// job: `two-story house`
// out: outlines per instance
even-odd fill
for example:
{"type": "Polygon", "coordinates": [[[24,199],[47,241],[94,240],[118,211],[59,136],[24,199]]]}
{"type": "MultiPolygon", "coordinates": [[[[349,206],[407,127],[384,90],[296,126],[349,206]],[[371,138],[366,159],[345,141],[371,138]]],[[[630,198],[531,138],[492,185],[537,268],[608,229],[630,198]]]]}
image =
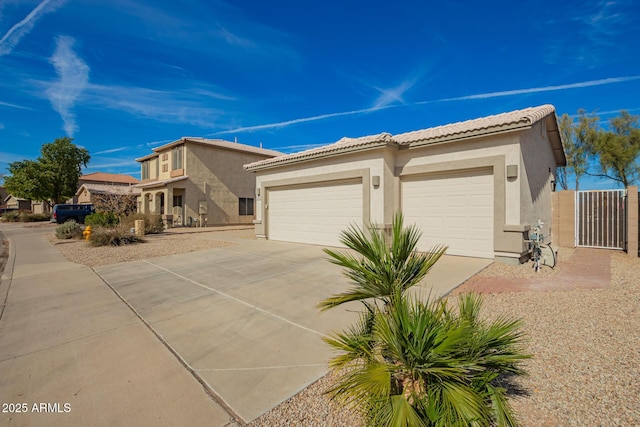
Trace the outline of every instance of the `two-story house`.
{"type": "Polygon", "coordinates": [[[255,175],[244,170],[243,165],[281,155],[279,152],[227,141],[192,137],[185,137],[153,149],[153,153],[137,159],[141,166],[141,183],[136,186],[142,190],[138,200],[138,212],[161,214],[165,222],[169,226],[213,225],[234,224],[252,224],[254,217],[255,189],[255,175]]]}

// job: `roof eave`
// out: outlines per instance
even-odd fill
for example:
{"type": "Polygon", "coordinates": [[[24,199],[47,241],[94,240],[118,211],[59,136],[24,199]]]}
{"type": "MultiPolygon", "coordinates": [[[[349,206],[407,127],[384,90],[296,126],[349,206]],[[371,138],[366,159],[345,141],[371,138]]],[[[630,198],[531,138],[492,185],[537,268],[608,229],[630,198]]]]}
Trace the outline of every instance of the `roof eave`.
{"type": "Polygon", "coordinates": [[[169,180],[156,181],[145,183],[137,184],[132,187],[143,189],[153,188],[160,187],[187,179],[189,177],[185,175],[177,178],[173,178],[169,180]]]}
{"type": "Polygon", "coordinates": [[[159,156],[159,154],[157,153],[153,153],[139,158],[136,158],[135,161],[140,162],[141,162],[155,158],[159,156]]]}
{"type": "Polygon", "coordinates": [[[556,162],[556,167],[563,167],[567,165],[567,161],[561,134],[559,131],[559,126],[556,115],[554,114],[547,116],[546,123],[547,131],[549,138],[556,162]]]}
{"type": "Polygon", "coordinates": [[[284,166],[323,159],[346,154],[365,151],[372,149],[388,146],[397,146],[396,142],[382,141],[371,143],[353,147],[347,147],[314,155],[313,153],[308,156],[306,156],[288,159],[283,159],[283,161],[270,163],[263,165],[244,165],[244,169],[249,172],[254,172],[281,167],[284,166]]]}

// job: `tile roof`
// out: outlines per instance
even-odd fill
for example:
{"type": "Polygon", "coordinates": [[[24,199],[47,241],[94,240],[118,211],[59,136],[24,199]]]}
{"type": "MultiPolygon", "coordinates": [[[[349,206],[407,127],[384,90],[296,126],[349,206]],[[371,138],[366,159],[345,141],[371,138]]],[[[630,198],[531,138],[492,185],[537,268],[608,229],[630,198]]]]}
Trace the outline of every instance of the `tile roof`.
{"type": "Polygon", "coordinates": [[[332,144],[307,150],[301,152],[285,155],[251,163],[244,166],[248,171],[256,167],[266,165],[275,165],[281,163],[288,163],[294,161],[299,161],[324,155],[336,154],[351,151],[358,151],[362,149],[378,146],[383,146],[389,143],[393,143],[392,135],[388,133],[379,133],[381,134],[372,135],[356,138],[343,137],[338,141],[332,144]]]}
{"type": "MultiPolygon", "coordinates": [[[[244,166],[246,170],[252,171],[284,164],[351,151],[357,151],[368,148],[390,144],[413,147],[433,143],[449,142],[469,137],[474,137],[527,128],[551,114],[555,114],[555,108],[551,105],[544,105],[537,107],[533,107],[456,123],[395,135],[385,133],[357,138],[343,138],[336,143],[300,152],[251,163],[244,166]]],[[[563,154],[558,158],[565,158],[563,154]]]]}
{"type": "Polygon", "coordinates": [[[143,161],[157,156],[157,153],[178,145],[186,143],[193,143],[237,151],[246,152],[262,155],[266,157],[270,157],[281,156],[283,153],[277,151],[248,145],[219,139],[210,139],[198,137],[183,137],[177,140],[152,149],[153,153],[136,159],[136,161],[143,161]]]}
{"type": "Polygon", "coordinates": [[[524,127],[528,127],[541,120],[548,115],[555,112],[554,106],[550,105],[545,105],[541,106],[528,108],[455,123],[396,135],[392,138],[400,145],[415,145],[420,142],[446,140],[467,136],[478,136],[484,134],[489,134],[505,130],[512,130],[524,127]]]}
{"type": "Polygon", "coordinates": [[[141,194],[141,190],[136,186],[114,185],[107,184],[87,183],[83,183],[77,191],[76,194],[78,197],[83,189],[87,189],[90,192],[96,194],[112,194],[129,195],[127,194],[137,195],[141,194]]]}
{"type": "Polygon", "coordinates": [[[130,184],[136,184],[140,181],[133,177],[133,176],[121,174],[115,174],[99,172],[95,172],[80,176],[79,181],[92,181],[109,183],[130,184]]]}

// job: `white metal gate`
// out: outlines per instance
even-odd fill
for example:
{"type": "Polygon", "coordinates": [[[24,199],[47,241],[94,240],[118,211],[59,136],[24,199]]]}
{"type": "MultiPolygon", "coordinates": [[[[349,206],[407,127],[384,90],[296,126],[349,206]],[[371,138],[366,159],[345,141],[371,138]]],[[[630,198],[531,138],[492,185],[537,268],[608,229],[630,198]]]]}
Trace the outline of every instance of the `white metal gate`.
{"type": "Polygon", "coordinates": [[[590,191],[576,191],[576,234],[576,246],[585,247],[615,249],[626,250],[626,231],[627,205],[626,190],[594,190],[590,191]]]}

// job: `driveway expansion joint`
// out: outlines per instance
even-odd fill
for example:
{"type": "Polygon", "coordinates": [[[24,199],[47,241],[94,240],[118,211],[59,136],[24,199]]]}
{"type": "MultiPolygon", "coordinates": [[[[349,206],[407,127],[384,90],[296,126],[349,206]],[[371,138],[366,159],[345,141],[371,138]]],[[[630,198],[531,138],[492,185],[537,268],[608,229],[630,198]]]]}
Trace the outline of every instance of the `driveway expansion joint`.
{"type": "MultiPolygon", "coordinates": [[[[159,340],[189,373],[193,376],[195,380],[199,382],[208,396],[216,403],[222,407],[239,425],[243,426],[247,424],[245,420],[236,413],[230,406],[197,372],[166,340],[121,294],[99,273],[92,267],[90,268],[138,318],[159,340]]],[[[227,425],[235,425],[233,421],[227,425]]]]}
{"type": "Polygon", "coordinates": [[[203,288],[236,302],[251,308],[256,311],[285,322],[289,324],[317,335],[323,338],[328,336],[318,331],[316,331],[300,324],[273,313],[228,294],[200,283],[192,279],[188,278],[161,266],[147,260],[143,261],[184,280],[203,288]]]}

